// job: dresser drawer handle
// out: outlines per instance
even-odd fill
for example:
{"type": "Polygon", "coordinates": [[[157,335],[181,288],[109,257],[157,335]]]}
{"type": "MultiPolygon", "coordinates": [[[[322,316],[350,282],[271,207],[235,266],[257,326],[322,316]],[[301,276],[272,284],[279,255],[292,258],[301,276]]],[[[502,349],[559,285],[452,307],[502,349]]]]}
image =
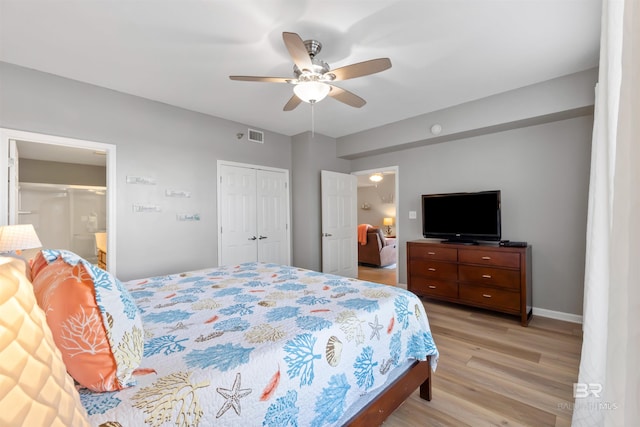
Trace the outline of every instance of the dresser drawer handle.
{"type": "Polygon", "coordinates": [[[487,274],[483,274],[482,277],[483,278],[487,279],[491,279],[492,277],[492,276],[487,274]]]}
{"type": "Polygon", "coordinates": [[[432,285],[428,285],[428,288],[431,289],[436,289],[436,286],[432,285]]]}
{"type": "Polygon", "coordinates": [[[491,260],[491,257],[489,256],[483,256],[482,259],[485,260],[491,260]]]}
{"type": "Polygon", "coordinates": [[[493,296],[489,294],[483,294],[481,295],[485,298],[490,298],[493,296]]]}
{"type": "Polygon", "coordinates": [[[426,253],[429,255],[434,255],[437,253],[430,251],[426,253]]]}
{"type": "Polygon", "coordinates": [[[427,269],[429,270],[427,271],[432,271],[432,272],[436,271],[436,269],[431,267],[427,269]]]}

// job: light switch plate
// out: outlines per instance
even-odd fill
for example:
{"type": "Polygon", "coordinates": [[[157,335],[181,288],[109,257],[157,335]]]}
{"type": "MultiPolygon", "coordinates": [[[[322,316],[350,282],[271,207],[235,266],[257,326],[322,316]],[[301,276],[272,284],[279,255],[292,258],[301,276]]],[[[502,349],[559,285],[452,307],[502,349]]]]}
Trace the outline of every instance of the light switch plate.
{"type": "Polygon", "coordinates": [[[417,217],[417,212],[415,211],[409,211],[409,219],[416,219],[417,217]]]}

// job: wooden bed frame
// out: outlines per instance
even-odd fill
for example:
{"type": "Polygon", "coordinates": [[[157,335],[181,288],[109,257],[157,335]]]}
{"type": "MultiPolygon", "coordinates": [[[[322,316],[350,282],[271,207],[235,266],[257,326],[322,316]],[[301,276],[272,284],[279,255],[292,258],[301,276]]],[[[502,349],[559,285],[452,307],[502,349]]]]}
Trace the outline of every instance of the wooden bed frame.
{"type": "Polygon", "coordinates": [[[427,361],[417,361],[404,373],[388,386],[371,402],[349,420],[345,425],[352,427],[365,427],[378,426],[414,392],[419,385],[420,389],[420,397],[425,400],[430,401],[432,397],[431,364],[431,356],[428,356],[427,361]]]}

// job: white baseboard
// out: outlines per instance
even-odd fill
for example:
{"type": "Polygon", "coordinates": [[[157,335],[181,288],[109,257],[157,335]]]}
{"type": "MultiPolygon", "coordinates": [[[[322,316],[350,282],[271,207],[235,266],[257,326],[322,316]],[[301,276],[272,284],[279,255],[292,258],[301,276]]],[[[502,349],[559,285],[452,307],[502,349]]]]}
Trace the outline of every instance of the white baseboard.
{"type": "MultiPolygon", "coordinates": [[[[533,315],[538,316],[550,318],[569,322],[574,323],[583,324],[583,316],[574,314],[556,311],[541,308],[533,307],[532,309],[533,315]]],[[[396,286],[407,290],[407,284],[399,283],[396,286]]]]}
{"type": "Polygon", "coordinates": [[[544,317],[576,323],[581,324],[583,323],[583,316],[574,314],[556,311],[541,308],[533,307],[533,315],[544,317]]]}

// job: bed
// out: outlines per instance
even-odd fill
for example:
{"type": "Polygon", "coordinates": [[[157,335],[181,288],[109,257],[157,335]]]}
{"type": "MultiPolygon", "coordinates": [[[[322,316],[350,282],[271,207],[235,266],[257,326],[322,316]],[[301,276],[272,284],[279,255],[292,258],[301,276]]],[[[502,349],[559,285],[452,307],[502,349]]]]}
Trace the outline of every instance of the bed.
{"type": "Polygon", "coordinates": [[[422,399],[431,399],[431,372],[436,368],[438,352],[430,332],[427,316],[419,299],[407,290],[286,266],[257,262],[130,281],[124,284],[140,311],[144,333],[144,351],[140,366],[131,374],[136,384],[118,391],[96,393],[84,388],[78,389],[92,426],[115,421],[124,426],[164,425],[207,426],[301,426],[378,425],[419,386],[422,399]]]}

